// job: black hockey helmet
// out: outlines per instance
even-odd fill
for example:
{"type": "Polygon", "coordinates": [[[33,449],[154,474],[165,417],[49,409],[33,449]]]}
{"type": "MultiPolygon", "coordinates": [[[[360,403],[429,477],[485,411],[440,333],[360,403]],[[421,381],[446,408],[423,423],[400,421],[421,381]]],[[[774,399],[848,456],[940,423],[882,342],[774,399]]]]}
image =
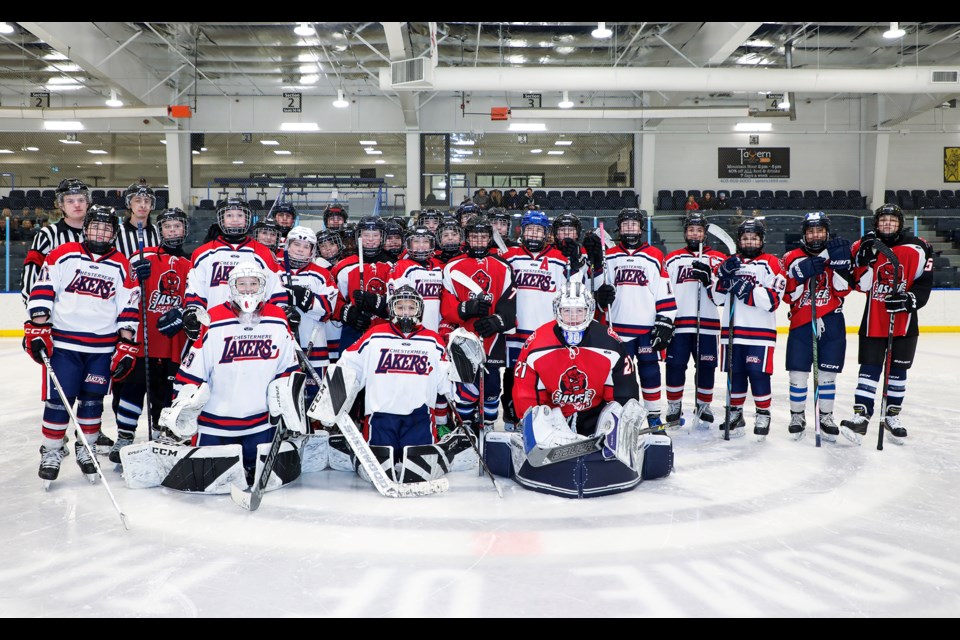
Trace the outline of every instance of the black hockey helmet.
{"type": "Polygon", "coordinates": [[[410,259],[418,262],[423,263],[433,256],[437,242],[435,235],[425,226],[421,225],[417,225],[407,231],[404,241],[404,246],[410,259]],[[420,248],[416,249],[412,248],[414,243],[421,244],[420,240],[425,240],[429,242],[429,249],[424,249],[420,248]]]}
{"type": "Polygon", "coordinates": [[[83,220],[83,245],[92,253],[102,255],[113,249],[116,238],[120,230],[120,222],[114,208],[98,205],[94,205],[88,209],[83,220]],[[89,227],[95,223],[104,223],[109,225],[110,234],[96,233],[89,227]]]}
{"type": "Polygon", "coordinates": [[[382,250],[386,235],[386,225],[384,220],[377,216],[364,216],[358,221],[356,235],[357,246],[364,251],[364,258],[373,258],[382,250]],[[376,247],[369,248],[364,245],[362,239],[364,231],[379,231],[379,241],[376,247]]]}
{"type": "Polygon", "coordinates": [[[250,229],[252,218],[252,213],[248,203],[244,200],[238,197],[230,197],[217,209],[217,222],[223,236],[231,242],[239,242],[247,234],[250,229]],[[225,212],[235,210],[243,213],[245,221],[242,226],[235,225],[225,226],[225,212]]]}
{"type": "Polygon", "coordinates": [[[420,211],[417,217],[417,225],[424,225],[429,220],[436,220],[438,226],[443,219],[443,215],[441,211],[436,209],[425,209],[420,211]]]}
{"type": "Polygon", "coordinates": [[[326,229],[316,232],[317,249],[317,253],[323,258],[331,263],[335,263],[340,257],[343,251],[343,243],[339,232],[326,229]]]}
{"type": "Polygon", "coordinates": [[[341,229],[331,231],[340,235],[342,243],[344,255],[357,254],[358,234],[357,223],[345,223],[341,229]]]}
{"type": "Polygon", "coordinates": [[[269,248],[273,252],[278,251],[282,231],[280,226],[274,218],[272,216],[261,219],[253,225],[252,232],[253,239],[269,248]]]}
{"type": "Polygon", "coordinates": [[[296,225],[297,216],[297,212],[293,204],[286,202],[275,205],[269,217],[275,220],[282,237],[286,237],[287,233],[296,225]],[[289,225],[285,220],[282,224],[278,217],[281,214],[288,214],[290,217],[289,225]]]}
{"type": "Polygon", "coordinates": [[[688,250],[694,252],[700,250],[700,241],[691,240],[687,236],[687,229],[690,227],[701,227],[703,231],[703,238],[702,243],[706,247],[706,231],[709,224],[705,215],[698,211],[692,211],[687,213],[683,221],[684,239],[688,250]]]}
{"type": "Polygon", "coordinates": [[[124,193],[124,200],[127,211],[132,211],[132,199],[135,197],[145,197],[150,199],[151,203],[151,211],[156,205],[156,197],[154,191],[151,186],[147,183],[145,179],[141,178],[138,182],[134,183],[127,187],[124,193]]]}
{"type": "Polygon", "coordinates": [[[482,210],[476,205],[472,203],[464,203],[457,208],[455,215],[462,226],[466,227],[466,223],[474,216],[482,215],[482,210]]]}
{"type": "Polygon", "coordinates": [[[828,216],[822,211],[805,213],[801,228],[801,244],[810,254],[818,254],[824,250],[830,231],[830,221],[828,216]],[[808,242],[806,238],[806,231],[811,228],[820,227],[825,229],[826,234],[822,240],[815,242],[808,242]]]}
{"type": "Polygon", "coordinates": [[[751,259],[755,259],[762,253],[765,237],[765,228],[761,220],[755,219],[747,219],[740,223],[737,232],[737,248],[739,253],[744,257],[751,259]],[[755,233],[760,239],[760,247],[751,247],[745,248],[742,244],[742,237],[748,233],[755,233]]]}
{"type": "Polygon", "coordinates": [[[574,214],[567,211],[556,216],[552,223],[552,227],[555,240],[559,245],[560,240],[558,232],[560,228],[574,228],[576,232],[575,240],[579,242],[582,237],[582,233],[583,229],[581,220],[574,214]]]}
{"type": "Polygon", "coordinates": [[[401,216],[392,216],[386,220],[387,223],[393,223],[397,225],[405,232],[407,228],[408,224],[408,218],[401,216]]]}
{"type": "Polygon", "coordinates": [[[384,222],[383,250],[389,254],[393,260],[397,260],[402,252],[404,247],[405,228],[392,217],[384,222]]]}
{"type": "MultiPolygon", "coordinates": [[[[342,224],[346,224],[348,218],[348,214],[345,208],[338,204],[330,204],[325,209],[323,213],[323,219],[325,228],[331,228],[329,222],[330,217],[337,216],[343,220],[342,224]]],[[[339,226],[334,228],[340,228],[339,226]]]]}
{"type": "Polygon", "coordinates": [[[161,212],[157,215],[156,222],[159,233],[159,244],[164,247],[173,248],[182,246],[189,231],[189,225],[188,218],[185,212],[179,208],[173,207],[161,212]],[[171,237],[167,237],[164,232],[165,223],[171,222],[181,222],[183,231],[182,235],[171,237]]]}
{"type": "Polygon", "coordinates": [[[504,207],[491,207],[487,213],[487,217],[492,221],[504,221],[508,223],[512,222],[512,216],[504,207]]]}
{"type": "Polygon", "coordinates": [[[617,228],[621,243],[628,248],[634,248],[642,245],[642,234],[646,227],[646,212],[637,208],[623,208],[619,213],[617,219],[617,228]],[[622,230],[622,224],[628,220],[635,220],[639,222],[639,232],[625,234],[622,230]]]}
{"type": "Polygon", "coordinates": [[[461,249],[464,242],[464,237],[463,228],[454,217],[443,218],[441,223],[436,230],[435,235],[438,247],[444,252],[448,254],[458,253],[461,249]],[[453,241],[444,242],[443,235],[450,235],[450,231],[457,233],[457,239],[453,241]]]}
{"type": "Polygon", "coordinates": [[[484,215],[475,215],[469,219],[464,227],[464,234],[467,244],[467,253],[470,257],[477,258],[482,258],[487,256],[489,252],[489,244],[493,236],[493,227],[489,220],[484,215]],[[486,234],[486,239],[476,246],[471,241],[471,234],[482,234],[486,234]]]}
{"type": "Polygon", "coordinates": [[[897,204],[886,203],[875,210],[873,218],[873,228],[878,238],[885,243],[893,243],[899,240],[904,230],[905,220],[902,209],[897,204]],[[880,217],[886,215],[894,216],[898,219],[899,223],[897,232],[892,234],[882,234],[879,230],[878,225],[880,217]]]}
{"type": "Polygon", "coordinates": [[[87,185],[77,178],[69,178],[61,180],[55,191],[56,200],[62,208],[64,195],[84,195],[89,205],[91,202],[91,197],[87,185]]]}

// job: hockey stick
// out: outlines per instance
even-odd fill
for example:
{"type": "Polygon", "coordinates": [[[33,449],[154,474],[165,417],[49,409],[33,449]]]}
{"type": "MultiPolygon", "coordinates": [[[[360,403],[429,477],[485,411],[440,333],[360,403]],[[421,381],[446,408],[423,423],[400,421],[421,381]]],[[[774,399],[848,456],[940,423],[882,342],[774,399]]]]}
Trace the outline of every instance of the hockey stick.
{"type": "Polygon", "coordinates": [[[504,240],[498,229],[496,227],[492,227],[492,238],[497,247],[502,255],[507,252],[507,248],[504,240]]]}
{"type": "Polygon", "coordinates": [[[473,436],[463,424],[462,420],[455,408],[456,404],[452,396],[445,395],[448,405],[451,409],[459,428],[465,432],[468,440],[475,453],[477,454],[480,466],[491,480],[498,495],[502,499],[503,497],[502,490],[484,459],[478,445],[473,436]]]}
{"type": "MultiPolygon", "coordinates": [[[[534,446],[527,455],[527,460],[533,467],[540,467],[596,452],[603,448],[606,434],[597,434],[581,440],[549,448],[534,446]]],[[[664,432],[665,425],[645,427],[636,431],[637,436],[653,433],[664,432]]]]}
{"type": "Polygon", "coordinates": [[[812,373],[814,392],[814,415],[815,425],[814,430],[816,447],[821,447],[821,433],[819,415],[819,361],[818,346],[819,335],[817,323],[818,322],[817,311],[817,291],[818,277],[815,273],[810,279],[811,285],[810,293],[812,318],[811,320],[812,342],[812,373]]]}
{"type": "Polygon", "coordinates": [[[294,348],[302,367],[319,386],[318,398],[329,384],[332,401],[335,393],[340,399],[339,407],[336,408],[338,415],[337,424],[360,463],[378,492],[387,497],[406,497],[435,494],[444,492],[450,487],[446,477],[417,483],[398,483],[390,480],[376,458],[351,417],[342,409],[343,401],[346,395],[341,377],[334,376],[334,380],[339,379],[339,383],[333,382],[328,372],[325,376],[327,383],[322,379],[307,358],[299,344],[294,341],[294,348]]]}
{"type": "Polygon", "coordinates": [[[235,484],[231,484],[231,499],[239,506],[249,511],[256,511],[260,505],[264,493],[276,461],[286,428],[282,419],[275,428],[270,449],[265,459],[260,476],[253,487],[242,488],[235,484]]]}
{"type": "MultiPolygon", "coordinates": [[[[148,337],[147,310],[146,282],[140,280],[140,286],[141,298],[140,303],[144,350],[144,371],[146,390],[145,394],[148,432],[148,440],[153,440],[153,425],[150,394],[151,394],[150,376],[149,341],[148,337]]],[[[137,233],[139,249],[139,256],[141,261],[145,260],[144,255],[144,230],[142,220],[138,224],[137,233]]]]}
{"type": "Polygon", "coordinates": [[[39,351],[45,367],[60,397],[64,407],[67,412],[76,432],[79,442],[81,442],[89,454],[114,507],[118,514],[125,529],[129,530],[125,519],[125,515],[121,509],[112,491],[109,486],[98,462],[97,457],[91,447],[84,434],[72,407],[55,373],[49,358],[45,351],[39,351]]]}
{"type": "MultiPolygon", "coordinates": [[[[884,363],[882,397],[880,415],[881,423],[878,430],[878,437],[877,450],[883,450],[884,434],[889,393],[889,381],[893,355],[893,340],[895,328],[895,313],[889,313],[888,331],[884,363]]],[[[894,251],[878,239],[874,240],[874,245],[878,253],[884,255],[893,267],[893,292],[899,292],[904,283],[900,279],[900,262],[894,251]]]]}
{"type": "MultiPolygon", "coordinates": [[[[701,309],[702,283],[698,280],[696,315],[695,354],[694,405],[694,427],[698,427],[702,412],[698,399],[700,372],[700,343],[701,321],[701,309]]],[[[698,244],[698,249],[697,260],[702,261],[703,243],[702,239],[698,244]]]]}
{"type": "MultiPolygon", "coordinates": [[[[730,421],[732,410],[732,374],[735,313],[735,297],[728,292],[729,315],[728,326],[728,340],[726,364],[727,368],[727,391],[725,411],[724,440],[729,440],[730,421]]],[[[736,255],[736,244],[727,232],[715,224],[709,224],[706,231],[715,236],[725,244],[731,256],[736,255]]]]}
{"type": "MultiPolygon", "coordinates": [[[[602,241],[607,248],[612,245],[612,241],[608,247],[606,239],[609,238],[604,229],[604,223],[601,221],[599,225],[599,235],[602,241]]],[[[609,310],[601,310],[604,324],[609,326],[609,310]]],[[[605,263],[601,271],[603,279],[603,283],[606,284],[606,278],[605,263]]],[[[591,282],[593,282],[593,278],[591,278],[591,282]]]]}

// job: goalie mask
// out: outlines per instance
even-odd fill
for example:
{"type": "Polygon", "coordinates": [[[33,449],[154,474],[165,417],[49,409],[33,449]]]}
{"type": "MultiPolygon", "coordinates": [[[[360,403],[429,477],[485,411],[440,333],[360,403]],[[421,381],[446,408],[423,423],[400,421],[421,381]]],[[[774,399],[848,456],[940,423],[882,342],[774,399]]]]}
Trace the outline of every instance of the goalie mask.
{"type": "Polygon", "coordinates": [[[390,321],[398,326],[401,332],[408,334],[412,332],[421,324],[423,312],[423,300],[420,294],[410,285],[403,285],[395,289],[388,302],[390,321]]]}
{"type": "Polygon", "coordinates": [[[261,308],[266,298],[266,276],[263,270],[255,263],[247,261],[238,263],[230,273],[228,280],[230,292],[230,299],[235,308],[241,313],[253,313],[261,308]]]}
{"type": "Polygon", "coordinates": [[[560,290],[553,303],[554,315],[558,325],[563,333],[564,341],[570,346],[576,346],[582,341],[584,333],[590,324],[594,315],[595,305],[593,297],[586,288],[583,282],[571,280],[561,286],[560,290]]]}
{"type": "Polygon", "coordinates": [[[295,270],[299,270],[307,266],[314,258],[316,253],[317,237],[311,229],[303,226],[294,226],[287,234],[284,255],[288,266],[295,270]]]}

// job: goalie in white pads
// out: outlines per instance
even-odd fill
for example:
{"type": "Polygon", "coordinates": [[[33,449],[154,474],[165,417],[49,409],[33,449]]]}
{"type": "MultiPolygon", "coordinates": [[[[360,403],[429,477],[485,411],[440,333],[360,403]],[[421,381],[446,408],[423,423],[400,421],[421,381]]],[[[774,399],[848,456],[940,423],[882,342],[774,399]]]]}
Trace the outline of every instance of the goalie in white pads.
{"type": "MultiPolygon", "coordinates": [[[[437,445],[437,431],[434,414],[438,401],[451,393],[447,359],[440,335],[422,325],[423,299],[411,285],[402,285],[394,290],[388,302],[390,322],[373,326],[342,354],[338,363],[329,370],[329,381],[309,409],[308,416],[327,426],[335,425],[338,418],[351,407],[360,390],[365,388],[363,432],[373,452],[389,477],[400,482],[418,482],[439,477],[449,470],[453,455],[449,450],[450,440],[437,445]]],[[[331,438],[330,464],[335,469],[344,470],[359,469],[363,478],[368,479],[339,435],[331,438]]]]}
{"type": "MultiPolygon", "coordinates": [[[[303,375],[299,371],[291,336],[283,309],[265,301],[267,276],[254,262],[240,262],[229,275],[230,300],[210,309],[210,324],[202,328],[199,337],[182,362],[174,383],[181,388],[172,406],[162,410],[160,424],[182,438],[192,437],[195,446],[222,448],[230,462],[203,468],[204,473],[213,473],[215,468],[242,482],[244,476],[235,477],[238,448],[246,481],[253,484],[258,458],[266,454],[276,428],[282,425],[292,431],[305,432],[302,408],[303,375]]],[[[280,453],[273,471],[285,484],[300,475],[299,457],[288,442],[280,453]]],[[[164,480],[163,485],[186,491],[207,491],[218,479],[190,477],[188,472],[184,477],[164,480]]],[[[134,446],[120,450],[126,474],[132,472],[126,465],[132,459],[125,453],[134,446]]],[[[212,457],[195,453],[189,456],[212,457]]],[[[172,455],[157,451],[158,455],[172,455]]]]}

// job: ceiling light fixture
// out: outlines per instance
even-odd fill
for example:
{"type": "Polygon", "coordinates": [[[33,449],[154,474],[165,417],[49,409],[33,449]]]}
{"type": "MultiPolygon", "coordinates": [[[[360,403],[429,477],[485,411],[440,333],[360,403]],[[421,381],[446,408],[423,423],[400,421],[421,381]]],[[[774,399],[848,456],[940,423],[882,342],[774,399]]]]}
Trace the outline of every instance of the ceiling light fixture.
{"type": "Polygon", "coordinates": [[[117,97],[117,93],[115,89],[111,89],[110,98],[104,103],[109,107],[113,107],[115,108],[124,106],[124,103],[117,97]]]}
{"type": "Polygon", "coordinates": [[[562,93],[562,101],[558,103],[558,107],[562,109],[568,109],[573,108],[574,104],[569,98],[569,93],[565,89],[562,93]]]}
{"type": "Polygon", "coordinates": [[[294,28],[294,33],[299,36],[303,37],[307,37],[315,35],[316,31],[312,24],[308,22],[300,22],[297,27],[294,28]]]}
{"type": "Polygon", "coordinates": [[[47,121],[44,121],[44,129],[50,131],[77,131],[84,130],[84,127],[82,123],[78,121],[58,121],[51,120],[47,121]]]}
{"type": "Polygon", "coordinates": [[[345,98],[343,89],[338,89],[337,94],[337,99],[332,103],[335,108],[346,108],[349,106],[349,102],[345,98]]]}
{"type": "Polygon", "coordinates": [[[287,150],[274,150],[275,155],[291,155],[292,153],[291,151],[287,150]]]}
{"type": "Polygon", "coordinates": [[[606,27],[605,22],[598,22],[598,27],[591,32],[592,36],[599,39],[603,39],[608,38],[612,36],[612,31],[606,27]]]}
{"type": "Polygon", "coordinates": [[[546,123],[524,123],[517,122],[509,124],[508,129],[509,131],[522,132],[541,132],[546,131],[546,123]]]}
{"type": "Polygon", "coordinates": [[[889,22],[889,30],[882,34],[884,38],[889,39],[897,39],[901,38],[906,34],[905,30],[900,27],[898,22],[889,22]]]}
{"type": "Polygon", "coordinates": [[[377,144],[377,141],[373,140],[361,140],[360,139],[359,144],[363,146],[372,146],[377,144]]]}
{"type": "Polygon", "coordinates": [[[735,130],[741,132],[767,132],[772,130],[772,123],[766,122],[738,122],[735,126],[735,130]]]}
{"type": "Polygon", "coordinates": [[[0,22],[0,34],[9,34],[14,32],[14,27],[6,22],[0,22]]]}
{"type": "Polygon", "coordinates": [[[556,146],[569,146],[573,144],[573,140],[558,140],[553,144],[556,146]]]}
{"type": "Polygon", "coordinates": [[[281,131],[300,132],[304,132],[319,131],[318,123],[314,122],[284,122],[280,124],[281,131]]]}
{"type": "Polygon", "coordinates": [[[261,140],[260,143],[265,146],[278,146],[280,142],[273,140],[261,140]]]}

